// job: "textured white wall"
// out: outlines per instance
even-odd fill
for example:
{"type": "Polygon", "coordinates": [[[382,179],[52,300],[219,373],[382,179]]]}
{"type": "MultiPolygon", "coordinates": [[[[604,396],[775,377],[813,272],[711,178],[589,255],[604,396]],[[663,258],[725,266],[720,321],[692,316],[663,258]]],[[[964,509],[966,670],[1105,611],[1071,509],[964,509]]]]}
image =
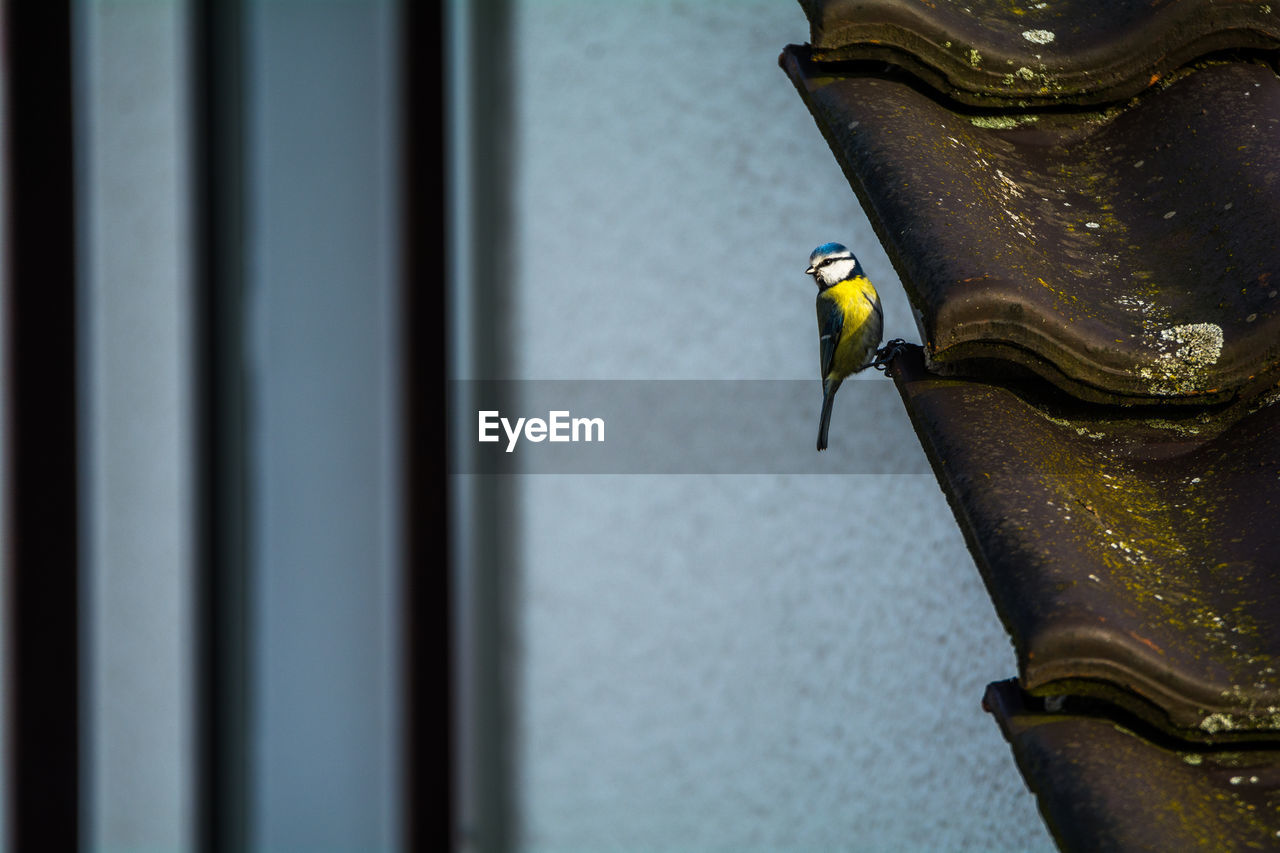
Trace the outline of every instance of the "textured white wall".
{"type": "MultiPolygon", "coordinates": [[[[978,706],[986,683],[1015,673],[1014,655],[932,476],[686,476],[513,477],[520,507],[521,553],[517,769],[521,849],[536,851],[875,850],[1049,850],[1053,847],[996,726],[978,706]]],[[[787,1],[516,0],[518,317],[515,375],[522,378],[814,379],[814,428],[818,412],[812,282],[801,272],[813,245],[838,239],[856,250],[886,303],[886,336],[917,337],[905,296],[830,151],[775,59],[783,46],[808,36],[800,6],[787,1]]],[[[848,383],[837,405],[832,450],[909,458],[923,452],[910,432],[876,433],[877,414],[848,383]],[[866,440],[835,445],[861,428],[866,440]]],[[[768,429],[769,413],[759,412],[754,427],[768,429]]]]}

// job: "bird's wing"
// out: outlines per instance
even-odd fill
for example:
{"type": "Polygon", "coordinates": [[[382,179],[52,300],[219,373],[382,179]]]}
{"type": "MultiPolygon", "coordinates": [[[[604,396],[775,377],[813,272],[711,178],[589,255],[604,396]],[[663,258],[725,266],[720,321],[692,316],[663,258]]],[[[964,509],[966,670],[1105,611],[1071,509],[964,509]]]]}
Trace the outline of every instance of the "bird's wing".
{"type": "Polygon", "coordinates": [[[872,310],[878,319],[882,328],[883,326],[883,309],[878,294],[871,294],[863,293],[864,297],[871,305],[872,310]]]}
{"type": "Polygon", "coordinates": [[[873,317],[869,318],[871,324],[872,350],[878,349],[883,333],[884,319],[882,306],[878,294],[869,295],[865,294],[864,295],[872,305],[873,317]]]}
{"type": "Polygon", "coordinates": [[[817,313],[820,347],[820,376],[824,381],[833,368],[836,350],[843,328],[843,313],[835,299],[819,295],[817,299],[817,313]]]}
{"type": "Polygon", "coordinates": [[[883,309],[877,293],[864,293],[863,297],[869,302],[871,310],[866,319],[862,328],[862,339],[866,346],[865,360],[858,370],[863,370],[875,363],[883,332],[883,309]]]}

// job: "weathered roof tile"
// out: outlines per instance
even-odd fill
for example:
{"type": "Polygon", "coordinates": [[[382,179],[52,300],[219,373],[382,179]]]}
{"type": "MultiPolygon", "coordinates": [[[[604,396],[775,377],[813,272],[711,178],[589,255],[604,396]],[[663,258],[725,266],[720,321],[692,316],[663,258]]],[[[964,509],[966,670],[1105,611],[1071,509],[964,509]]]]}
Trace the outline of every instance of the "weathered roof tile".
{"type": "Polygon", "coordinates": [[[1222,62],[1187,72],[1126,108],[1092,113],[1028,113],[1015,116],[955,112],[904,80],[855,74],[837,76],[811,62],[805,48],[789,47],[781,60],[828,140],[903,280],[936,365],[964,370],[967,361],[998,359],[1028,368],[1082,399],[1127,403],[1176,402],[1213,403],[1256,392],[1280,379],[1280,79],[1268,65],[1222,62]]]}
{"type": "Polygon", "coordinates": [[[1013,683],[1003,682],[989,686],[982,705],[996,717],[1027,783],[1036,796],[1047,824],[1062,851],[1219,851],[1280,850],[1280,752],[1259,745],[1227,750],[1206,750],[1148,738],[1140,725],[1130,727],[1107,717],[1076,712],[1069,701],[1060,712],[1046,712],[1024,696],[1013,683]]]}
{"type": "Polygon", "coordinates": [[[1280,393],[1216,412],[1145,413],[1094,406],[1043,393],[1043,386],[940,377],[926,372],[918,346],[897,357],[891,369],[914,427],[950,503],[1017,652],[1021,682],[1032,692],[1099,695],[1178,737],[1206,742],[1280,736],[1280,582],[1280,408],[1272,403],[1280,393]]]}
{"type": "Polygon", "coordinates": [[[972,104],[1104,103],[1135,95],[1185,63],[1222,49],[1280,48],[1280,6],[1248,0],[1118,0],[1059,0],[1016,5],[1000,0],[930,3],[913,0],[800,0],[810,22],[814,58],[820,62],[880,59],[902,67],[948,96],[972,104]]]}
{"type": "Polygon", "coordinates": [[[1280,849],[1280,491],[1280,105],[1275,56],[1246,50],[1280,48],[1280,15],[1269,5],[1230,0],[1121,0],[1107,5],[1075,0],[1018,7],[994,0],[938,4],[896,0],[801,0],[812,22],[814,48],[789,46],[780,61],[815,117],[897,269],[917,315],[925,348],[907,347],[889,369],[1018,655],[1019,684],[992,685],[984,704],[996,715],[1062,849],[1280,849]]]}

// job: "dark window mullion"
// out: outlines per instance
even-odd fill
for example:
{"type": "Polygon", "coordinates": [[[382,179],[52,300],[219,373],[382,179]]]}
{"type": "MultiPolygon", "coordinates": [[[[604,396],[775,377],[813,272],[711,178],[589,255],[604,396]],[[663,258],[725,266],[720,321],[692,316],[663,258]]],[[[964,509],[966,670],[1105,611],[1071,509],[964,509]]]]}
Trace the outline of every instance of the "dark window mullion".
{"type": "Polygon", "coordinates": [[[446,215],[444,93],[449,63],[444,36],[446,4],[435,5],[405,0],[400,5],[402,100],[401,280],[402,412],[401,449],[405,461],[400,511],[403,536],[402,572],[404,644],[402,677],[404,734],[402,833],[406,850],[453,849],[454,761],[454,675],[451,658],[453,630],[451,569],[439,569],[441,555],[450,568],[449,501],[441,484],[446,481],[445,386],[450,345],[448,324],[446,215]]]}
{"type": "Polygon", "coordinates": [[[77,358],[71,13],[68,2],[4,3],[7,99],[7,267],[5,281],[7,372],[5,379],[7,508],[5,520],[8,652],[5,692],[8,717],[8,850],[77,850],[79,838],[80,786],[78,541],[77,358]]]}
{"type": "Polygon", "coordinates": [[[190,40],[192,54],[193,240],[196,277],[195,332],[197,455],[197,519],[198,720],[197,834],[199,849],[207,853],[246,850],[248,786],[247,720],[246,485],[242,322],[243,314],[243,3],[239,0],[193,0],[190,40]]]}

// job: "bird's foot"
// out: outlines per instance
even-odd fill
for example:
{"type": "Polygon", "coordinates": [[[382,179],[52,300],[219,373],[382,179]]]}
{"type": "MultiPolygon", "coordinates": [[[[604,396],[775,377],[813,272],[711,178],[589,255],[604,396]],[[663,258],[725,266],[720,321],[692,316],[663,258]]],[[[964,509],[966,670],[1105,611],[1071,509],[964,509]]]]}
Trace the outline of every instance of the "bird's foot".
{"type": "Polygon", "coordinates": [[[908,345],[904,339],[896,338],[887,343],[877,351],[871,365],[875,369],[884,373],[888,366],[898,354],[906,349],[908,345]]]}

